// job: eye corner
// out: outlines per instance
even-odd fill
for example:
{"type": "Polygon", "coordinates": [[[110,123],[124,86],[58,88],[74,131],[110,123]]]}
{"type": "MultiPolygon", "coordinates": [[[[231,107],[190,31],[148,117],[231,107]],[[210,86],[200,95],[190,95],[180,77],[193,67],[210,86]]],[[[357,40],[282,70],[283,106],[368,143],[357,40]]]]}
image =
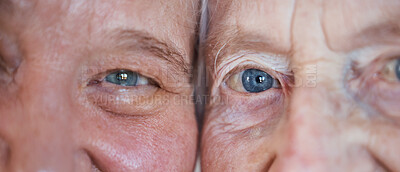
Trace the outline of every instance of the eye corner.
{"type": "Polygon", "coordinates": [[[88,86],[93,86],[101,84],[102,81],[98,79],[91,79],[93,80],[89,80],[86,85],[86,86],[90,87],[88,86]]]}

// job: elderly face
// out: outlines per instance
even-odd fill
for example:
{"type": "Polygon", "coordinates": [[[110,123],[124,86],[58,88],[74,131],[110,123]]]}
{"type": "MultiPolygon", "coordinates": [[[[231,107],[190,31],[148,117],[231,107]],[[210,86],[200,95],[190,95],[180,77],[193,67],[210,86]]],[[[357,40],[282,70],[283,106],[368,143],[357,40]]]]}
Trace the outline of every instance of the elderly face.
{"type": "Polygon", "coordinates": [[[381,1],[368,0],[364,1],[330,0],[320,1],[268,0],[246,1],[211,0],[209,7],[209,28],[205,51],[210,80],[208,84],[211,97],[207,106],[205,124],[202,135],[202,166],[205,171],[264,171],[268,169],[272,171],[400,171],[400,69],[399,65],[400,53],[400,1],[395,0],[381,1]]]}
{"type": "Polygon", "coordinates": [[[30,1],[17,0],[13,1],[1,0],[0,8],[0,171],[88,171],[92,170],[111,171],[129,171],[133,170],[148,171],[191,171],[195,160],[197,130],[193,105],[190,98],[192,88],[190,79],[192,58],[195,34],[197,2],[174,0],[166,2],[141,0],[137,1],[30,1]]]}

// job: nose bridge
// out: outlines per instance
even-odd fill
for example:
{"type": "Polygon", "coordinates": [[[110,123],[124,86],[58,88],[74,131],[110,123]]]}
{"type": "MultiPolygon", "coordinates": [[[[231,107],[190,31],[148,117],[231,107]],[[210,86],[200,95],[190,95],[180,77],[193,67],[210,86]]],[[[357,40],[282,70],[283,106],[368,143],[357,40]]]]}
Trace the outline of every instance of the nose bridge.
{"type": "Polygon", "coordinates": [[[302,143],[306,143],[305,137],[311,141],[319,137],[320,135],[325,133],[324,129],[330,126],[329,120],[332,116],[332,115],[329,109],[325,103],[330,101],[318,90],[311,88],[301,88],[295,90],[292,97],[287,115],[288,115],[288,130],[289,138],[293,141],[298,145],[302,145],[302,143]]]}
{"type": "Polygon", "coordinates": [[[319,171],[330,170],[326,168],[329,160],[332,156],[332,152],[330,144],[335,144],[335,138],[337,138],[334,124],[331,120],[335,117],[331,108],[329,97],[325,95],[324,89],[318,88],[300,87],[293,90],[291,100],[287,114],[287,124],[285,128],[284,134],[287,138],[285,146],[281,147],[279,163],[282,165],[283,171],[319,171]]]}

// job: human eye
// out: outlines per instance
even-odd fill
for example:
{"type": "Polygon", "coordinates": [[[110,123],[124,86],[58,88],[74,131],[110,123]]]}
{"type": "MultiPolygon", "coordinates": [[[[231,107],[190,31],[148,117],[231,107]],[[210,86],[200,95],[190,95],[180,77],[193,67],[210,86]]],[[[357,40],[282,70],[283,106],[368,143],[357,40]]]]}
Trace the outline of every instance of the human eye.
{"type": "Polygon", "coordinates": [[[130,86],[147,85],[149,82],[148,78],[141,75],[135,72],[128,70],[118,70],[110,73],[105,77],[105,81],[116,85],[125,86],[130,86]]]}
{"type": "Polygon", "coordinates": [[[86,92],[88,95],[90,101],[95,105],[99,107],[106,112],[119,115],[134,115],[141,116],[150,114],[150,110],[162,106],[163,98],[168,97],[168,92],[163,90],[153,77],[148,75],[146,76],[134,70],[124,68],[120,69],[105,70],[101,73],[100,71],[87,81],[86,92]]]}
{"type": "Polygon", "coordinates": [[[353,79],[349,83],[349,88],[356,98],[370,107],[380,114],[393,118],[393,117],[398,118],[400,110],[398,104],[400,101],[400,56],[396,55],[384,55],[380,57],[377,57],[375,61],[372,62],[365,67],[354,69],[356,73],[362,73],[353,79]]]}
{"type": "Polygon", "coordinates": [[[151,77],[146,76],[141,74],[140,73],[133,70],[125,69],[115,69],[111,70],[108,70],[104,72],[101,72],[96,75],[88,82],[89,87],[90,86],[96,86],[101,87],[105,89],[118,90],[116,89],[125,90],[132,90],[136,89],[138,91],[139,88],[134,88],[139,86],[146,87],[144,86],[160,88],[158,87],[160,87],[158,83],[151,77]]]}
{"type": "Polygon", "coordinates": [[[221,77],[223,77],[221,85],[220,84],[218,94],[214,95],[210,106],[218,106],[214,110],[224,111],[218,114],[219,118],[223,119],[224,122],[231,123],[232,128],[228,129],[233,132],[237,131],[250,130],[254,129],[265,121],[264,125],[274,125],[275,119],[278,119],[283,109],[284,101],[289,89],[290,78],[291,77],[258,63],[252,62],[239,64],[226,74],[221,77]]]}
{"type": "Polygon", "coordinates": [[[273,88],[280,88],[280,82],[268,73],[262,70],[252,68],[250,69],[246,69],[236,73],[229,77],[226,83],[230,88],[236,91],[240,92],[257,93],[266,91],[273,88]]]}

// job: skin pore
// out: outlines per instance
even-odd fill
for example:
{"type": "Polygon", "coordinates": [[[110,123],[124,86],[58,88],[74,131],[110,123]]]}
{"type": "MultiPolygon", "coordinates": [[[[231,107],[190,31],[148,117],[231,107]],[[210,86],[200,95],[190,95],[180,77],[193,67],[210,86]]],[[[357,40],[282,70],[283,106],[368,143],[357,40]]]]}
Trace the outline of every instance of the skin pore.
{"type": "Polygon", "coordinates": [[[286,0],[266,0],[246,1],[210,0],[208,6],[209,15],[207,38],[203,47],[209,80],[207,84],[210,97],[207,104],[201,142],[202,171],[366,171],[400,171],[400,149],[400,109],[398,105],[400,101],[400,79],[396,72],[395,65],[400,57],[400,11],[400,1],[392,0],[385,1],[309,0],[302,1],[286,0]],[[280,82],[280,87],[273,87],[265,91],[254,93],[246,91],[240,79],[248,69],[256,69],[267,73],[280,82]]]}
{"type": "Polygon", "coordinates": [[[94,1],[7,0],[0,3],[0,171],[192,171],[194,166],[197,142],[197,128],[192,100],[191,67],[193,60],[198,1],[190,1],[172,0],[167,2],[142,0],[134,1],[108,1],[104,0],[94,1]]]}

